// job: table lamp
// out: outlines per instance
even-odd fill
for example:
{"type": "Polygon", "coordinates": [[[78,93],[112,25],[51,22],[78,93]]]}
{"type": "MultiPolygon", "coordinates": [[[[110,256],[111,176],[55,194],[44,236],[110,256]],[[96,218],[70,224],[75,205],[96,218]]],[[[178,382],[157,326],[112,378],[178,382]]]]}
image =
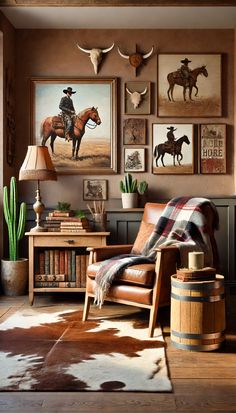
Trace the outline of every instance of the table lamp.
{"type": "Polygon", "coordinates": [[[35,196],[36,201],[33,206],[36,216],[36,226],[29,231],[41,232],[46,230],[40,225],[40,221],[41,215],[44,209],[44,205],[41,201],[40,188],[39,181],[57,180],[57,175],[50,157],[47,146],[43,146],[29,145],[26,156],[19,173],[19,180],[37,181],[36,198],[35,196]]]}

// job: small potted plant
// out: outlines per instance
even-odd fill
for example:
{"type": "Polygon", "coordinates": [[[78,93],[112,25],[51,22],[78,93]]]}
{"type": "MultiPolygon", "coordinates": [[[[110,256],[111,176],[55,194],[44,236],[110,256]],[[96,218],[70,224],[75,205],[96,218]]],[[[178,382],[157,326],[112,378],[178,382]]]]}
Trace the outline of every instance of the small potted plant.
{"type": "Polygon", "coordinates": [[[122,204],[123,208],[133,208],[137,207],[138,201],[138,192],[137,190],[138,186],[137,179],[133,179],[132,175],[128,173],[124,175],[124,180],[120,182],[120,188],[122,195],[122,204]]]}
{"type": "Polygon", "coordinates": [[[17,189],[15,177],[12,177],[10,183],[10,195],[8,201],[8,187],[4,185],[3,192],[3,207],[5,220],[8,228],[9,248],[9,259],[1,259],[1,280],[3,291],[7,296],[16,296],[25,294],[27,290],[28,276],[28,259],[24,258],[19,258],[19,242],[23,237],[25,228],[26,216],[26,203],[22,202],[18,211],[17,189]]]}
{"type": "Polygon", "coordinates": [[[146,181],[142,181],[138,184],[138,188],[137,188],[139,196],[139,205],[140,207],[144,207],[147,200],[147,196],[148,184],[146,181]]]}

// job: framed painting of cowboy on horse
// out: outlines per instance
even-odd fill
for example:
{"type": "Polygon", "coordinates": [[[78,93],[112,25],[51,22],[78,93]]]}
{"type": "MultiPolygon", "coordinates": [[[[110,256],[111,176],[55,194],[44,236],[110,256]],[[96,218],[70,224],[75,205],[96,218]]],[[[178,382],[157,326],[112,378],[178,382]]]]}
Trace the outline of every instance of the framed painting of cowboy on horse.
{"type": "Polygon", "coordinates": [[[193,124],[153,124],[153,149],[152,168],[153,174],[193,174],[195,169],[194,162],[194,129],[193,124]]]}
{"type": "Polygon", "coordinates": [[[158,115],[174,117],[182,116],[187,117],[208,117],[212,116],[216,117],[222,115],[221,71],[221,54],[216,54],[160,54],[158,57],[158,115]]]}
{"type": "Polygon", "coordinates": [[[45,79],[31,79],[31,140],[34,145],[47,145],[54,165],[59,174],[109,174],[117,172],[116,151],[116,79],[45,79]]]}

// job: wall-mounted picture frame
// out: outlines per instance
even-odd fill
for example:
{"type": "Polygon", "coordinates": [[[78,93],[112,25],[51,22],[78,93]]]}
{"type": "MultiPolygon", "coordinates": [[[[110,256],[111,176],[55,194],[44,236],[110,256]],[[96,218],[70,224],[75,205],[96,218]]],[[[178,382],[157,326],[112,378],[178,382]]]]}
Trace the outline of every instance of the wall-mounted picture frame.
{"type": "Polygon", "coordinates": [[[96,200],[107,200],[108,196],[108,181],[104,179],[84,179],[83,182],[83,200],[89,201],[96,200]]]}
{"type": "Polygon", "coordinates": [[[152,124],[152,138],[153,144],[152,155],[153,153],[152,162],[152,170],[153,174],[193,174],[195,170],[194,159],[195,159],[194,152],[194,124],[152,124]]]}
{"type": "Polygon", "coordinates": [[[123,120],[123,144],[126,145],[145,145],[146,143],[146,119],[140,118],[129,118],[123,120]]]}
{"type": "Polygon", "coordinates": [[[145,81],[129,81],[124,84],[124,99],[125,97],[124,106],[124,110],[125,114],[132,115],[143,115],[150,114],[151,110],[151,82],[145,81]]]}
{"type": "Polygon", "coordinates": [[[125,148],[124,151],[124,171],[127,172],[144,172],[145,170],[145,148],[125,148]]]}
{"type": "Polygon", "coordinates": [[[199,172],[203,174],[222,174],[226,173],[226,124],[213,124],[203,124],[199,125],[199,172]]]}
{"type": "Polygon", "coordinates": [[[221,54],[160,54],[158,57],[158,115],[168,117],[218,117],[222,115],[222,91],[221,54]]]}
{"type": "Polygon", "coordinates": [[[117,172],[117,105],[116,101],[117,95],[117,81],[113,78],[100,79],[88,78],[62,78],[58,79],[38,78],[32,78],[30,83],[31,97],[31,143],[38,145],[47,145],[52,156],[52,160],[56,170],[60,174],[111,174],[117,172]],[[65,138],[65,133],[61,118],[58,115],[60,111],[59,107],[62,97],[66,96],[66,91],[68,87],[72,88],[73,94],[71,96],[76,114],[74,118],[73,141],[67,141],[65,138]],[[73,153],[74,144],[75,148],[73,153]]]}

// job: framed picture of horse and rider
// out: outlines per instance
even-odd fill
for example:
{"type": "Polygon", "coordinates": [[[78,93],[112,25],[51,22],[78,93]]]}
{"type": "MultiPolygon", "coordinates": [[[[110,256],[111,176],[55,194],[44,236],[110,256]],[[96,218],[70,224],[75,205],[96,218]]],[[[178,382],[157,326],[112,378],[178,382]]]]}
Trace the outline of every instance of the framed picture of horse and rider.
{"type": "Polygon", "coordinates": [[[168,117],[218,117],[222,115],[221,56],[220,54],[160,54],[158,57],[158,115],[168,117]]]}
{"type": "Polygon", "coordinates": [[[153,129],[152,133],[153,137],[153,161],[152,168],[153,174],[193,174],[195,171],[194,136],[194,124],[153,124],[153,129]]]}
{"type": "Polygon", "coordinates": [[[117,110],[116,105],[117,83],[115,78],[103,79],[80,78],[72,79],[63,79],[33,78],[31,82],[31,143],[38,145],[48,145],[54,166],[59,174],[111,174],[117,172],[116,145],[117,136],[116,125],[117,110]]]}

